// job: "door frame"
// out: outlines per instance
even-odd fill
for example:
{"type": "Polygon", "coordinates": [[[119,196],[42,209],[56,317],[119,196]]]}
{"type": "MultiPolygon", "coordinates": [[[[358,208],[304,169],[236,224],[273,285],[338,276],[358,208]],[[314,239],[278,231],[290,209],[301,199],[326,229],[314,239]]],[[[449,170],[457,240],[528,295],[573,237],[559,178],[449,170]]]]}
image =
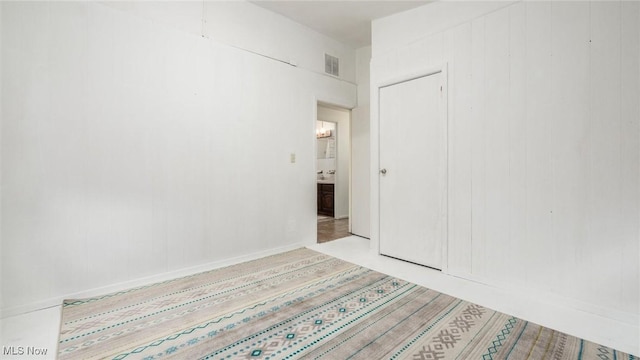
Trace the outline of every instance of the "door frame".
{"type": "MultiPolygon", "coordinates": [[[[312,121],[313,127],[313,131],[309,133],[313,135],[313,142],[314,146],[313,155],[313,168],[314,184],[317,184],[316,171],[317,173],[317,167],[316,163],[317,159],[317,139],[315,133],[318,109],[318,105],[337,108],[349,111],[349,138],[348,136],[349,147],[351,147],[351,136],[352,112],[355,107],[354,104],[339,103],[335,101],[337,99],[327,100],[318,96],[313,96],[313,117],[312,121]]],[[[348,180],[348,185],[346,190],[348,194],[348,231],[351,232],[351,221],[352,201],[351,197],[352,189],[351,173],[352,167],[352,155],[349,153],[348,180]]],[[[315,221],[314,228],[314,244],[317,243],[317,221],[315,221]]],[[[339,133],[336,138],[336,161],[338,161],[338,148],[338,139],[339,133]]],[[[313,206],[317,206],[317,193],[315,185],[314,188],[314,196],[316,199],[313,206]]],[[[338,173],[335,178],[337,182],[340,176],[345,176],[338,173]]],[[[334,122],[337,128],[339,124],[334,122]]],[[[314,208],[314,214],[316,214],[316,210],[314,208]]]]}
{"type": "MultiPolygon", "coordinates": [[[[377,222],[377,226],[372,226],[372,230],[375,229],[375,234],[372,233],[372,251],[382,256],[380,252],[380,170],[382,166],[380,163],[380,90],[382,88],[405,82],[436,74],[441,72],[442,100],[442,106],[440,110],[441,119],[445,120],[446,136],[446,145],[445,194],[446,202],[444,212],[446,219],[441,247],[442,266],[441,273],[448,273],[448,249],[450,229],[452,225],[451,220],[451,204],[452,202],[450,189],[451,183],[450,169],[452,168],[451,161],[451,150],[452,142],[449,135],[451,126],[448,111],[449,104],[448,99],[448,63],[440,64],[442,65],[426,67],[394,76],[388,77],[380,81],[375,82],[376,86],[372,89],[372,93],[375,97],[374,101],[376,114],[371,116],[377,118],[375,132],[372,128],[372,142],[377,146],[377,150],[372,148],[372,155],[376,154],[371,160],[372,166],[371,170],[372,182],[376,187],[375,191],[372,187],[372,196],[375,192],[376,199],[371,198],[371,203],[376,204],[376,208],[371,207],[371,214],[376,216],[377,222]]],[[[374,220],[372,215],[372,224],[374,220]]]]}

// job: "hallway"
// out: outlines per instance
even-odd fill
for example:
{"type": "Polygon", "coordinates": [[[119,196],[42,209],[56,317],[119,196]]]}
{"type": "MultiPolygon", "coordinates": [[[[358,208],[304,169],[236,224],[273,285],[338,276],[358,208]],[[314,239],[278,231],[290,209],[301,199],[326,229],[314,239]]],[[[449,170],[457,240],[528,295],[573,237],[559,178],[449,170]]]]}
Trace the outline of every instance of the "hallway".
{"type": "Polygon", "coordinates": [[[335,219],[318,215],[318,228],[317,233],[318,239],[317,243],[323,243],[338,239],[350,236],[351,234],[349,231],[349,218],[339,219],[335,219]]]}

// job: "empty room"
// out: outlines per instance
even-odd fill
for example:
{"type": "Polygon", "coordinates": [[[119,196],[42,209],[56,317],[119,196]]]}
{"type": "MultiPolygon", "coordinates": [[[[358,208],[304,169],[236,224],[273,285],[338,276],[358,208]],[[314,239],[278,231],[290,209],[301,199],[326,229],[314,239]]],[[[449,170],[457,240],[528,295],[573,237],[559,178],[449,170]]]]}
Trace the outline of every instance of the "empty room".
{"type": "Polygon", "coordinates": [[[0,359],[462,359],[638,359],[640,351],[640,1],[212,1],[0,1],[0,359]]]}

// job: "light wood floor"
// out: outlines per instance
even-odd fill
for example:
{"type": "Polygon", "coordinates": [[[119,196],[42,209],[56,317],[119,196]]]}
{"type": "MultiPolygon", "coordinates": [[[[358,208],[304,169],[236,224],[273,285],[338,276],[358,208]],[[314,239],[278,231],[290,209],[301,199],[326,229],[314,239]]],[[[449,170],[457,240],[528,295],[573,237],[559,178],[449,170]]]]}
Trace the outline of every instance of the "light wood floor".
{"type": "Polygon", "coordinates": [[[335,219],[329,220],[318,220],[318,230],[317,232],[318,236],[318,243],[323,243],[342,238],[352,235],[349,232],[349,218],[336,220],[335,219]]]}

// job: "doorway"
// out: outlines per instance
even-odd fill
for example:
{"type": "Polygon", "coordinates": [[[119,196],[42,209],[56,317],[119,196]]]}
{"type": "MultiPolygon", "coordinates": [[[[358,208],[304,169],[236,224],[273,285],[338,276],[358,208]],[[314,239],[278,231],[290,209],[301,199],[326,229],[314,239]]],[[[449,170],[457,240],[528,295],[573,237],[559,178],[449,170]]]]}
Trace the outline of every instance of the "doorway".
{"type": "Polygon", "coordinates": [[[351,182],[351,138],[350,134],[351,110],[318,101],[316,117],[316,160],[317,214],[318,218],[317,229],[317,242],[322,243],[345,237],[350,235],[350,224],[351,198],[350,194],[351,182]]]}

